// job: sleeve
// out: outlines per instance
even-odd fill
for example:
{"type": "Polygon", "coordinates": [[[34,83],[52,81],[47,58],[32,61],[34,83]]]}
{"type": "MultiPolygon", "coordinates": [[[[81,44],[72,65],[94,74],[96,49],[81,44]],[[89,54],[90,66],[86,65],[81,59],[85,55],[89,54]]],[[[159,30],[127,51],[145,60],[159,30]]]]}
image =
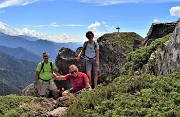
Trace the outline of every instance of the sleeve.
{"type": "Polygon", "coordinates": [[[70,79],[70,74],[66,74],[68,75],[65,75],[65,79],[67,80],[70,79]]]}
{"type": "Polygon", "coordinates": [[[39,63],[38,64],[36,68],[36,71],[40,72],[42,64],[41,62],[39,63]]]}
{"type": "Polygon", "coordinates": [[[83,74],[84,81],[85,83],[89,82],[89,80],[88,76],[84,73],[83,74]]]}

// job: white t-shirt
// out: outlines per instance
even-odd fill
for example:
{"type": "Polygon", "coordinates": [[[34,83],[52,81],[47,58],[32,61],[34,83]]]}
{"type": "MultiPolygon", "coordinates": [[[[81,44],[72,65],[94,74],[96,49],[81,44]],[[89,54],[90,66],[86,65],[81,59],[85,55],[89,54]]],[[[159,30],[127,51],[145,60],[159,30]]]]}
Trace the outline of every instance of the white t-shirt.
{"type": "Polygon", "coordinates": [[[99,45],[100,44],[96,43],[96,47],[94,47],[95,45],[94,46],[95,41],[94,43],[90,43],[88,42],[86,47],[85,54],[85,59],[88,60],[90,59],[88,58],[94,58],[94,60],[96,55],[95,51],[98,50],[99,50],[99,45]]]}

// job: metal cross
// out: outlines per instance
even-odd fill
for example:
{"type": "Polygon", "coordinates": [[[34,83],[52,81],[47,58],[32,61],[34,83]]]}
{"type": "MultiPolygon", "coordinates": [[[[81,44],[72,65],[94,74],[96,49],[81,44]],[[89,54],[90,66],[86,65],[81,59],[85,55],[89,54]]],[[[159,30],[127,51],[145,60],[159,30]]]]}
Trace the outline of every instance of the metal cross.
{"type": "Polygon", "coordinates": [[[119,27],[119,26],[115,29],[118,29],[118,33],[120,28],[119,27]]]}

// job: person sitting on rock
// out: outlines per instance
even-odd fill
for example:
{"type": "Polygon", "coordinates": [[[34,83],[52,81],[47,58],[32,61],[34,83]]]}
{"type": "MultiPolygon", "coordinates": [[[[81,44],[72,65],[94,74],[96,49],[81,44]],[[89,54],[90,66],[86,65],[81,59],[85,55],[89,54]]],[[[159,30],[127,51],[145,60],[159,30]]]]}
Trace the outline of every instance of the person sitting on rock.
{"type": "MultiPolygon", "coordinates": [[[[89,84],[89,79],[86,74],[78,71],[79,70],[77,66],[73,64],[69,66],[69,74],[63,75],[59,75],[55,73],[53,75],[56,80],[67,80],[69,79],[71,83],[72,87],[72,91],[73,93],[77,93],[82,90],[84,89],[88,89],[89,87],[91,90],[90,82],[89,84]]],[[[65,90],[62,94],[62,96],[66,96],[69,95],[70,91],[71,90],[65,90]]]]}

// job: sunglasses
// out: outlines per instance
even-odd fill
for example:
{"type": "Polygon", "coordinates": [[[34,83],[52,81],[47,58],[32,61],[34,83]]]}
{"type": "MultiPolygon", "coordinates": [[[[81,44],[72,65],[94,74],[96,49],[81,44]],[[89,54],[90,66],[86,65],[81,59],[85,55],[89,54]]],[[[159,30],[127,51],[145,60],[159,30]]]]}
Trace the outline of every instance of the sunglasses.
{"type": "Polygon", "coordinates": [[[70,72],[71,74],[76,73],[77,73],[77,70],[72,71],[70,72]]]}
{"type": "Polygon", "coordinates": [[[88,37],[87,38],[93,37],[94,36],[90,34],[86,36],[88,37]]]}

